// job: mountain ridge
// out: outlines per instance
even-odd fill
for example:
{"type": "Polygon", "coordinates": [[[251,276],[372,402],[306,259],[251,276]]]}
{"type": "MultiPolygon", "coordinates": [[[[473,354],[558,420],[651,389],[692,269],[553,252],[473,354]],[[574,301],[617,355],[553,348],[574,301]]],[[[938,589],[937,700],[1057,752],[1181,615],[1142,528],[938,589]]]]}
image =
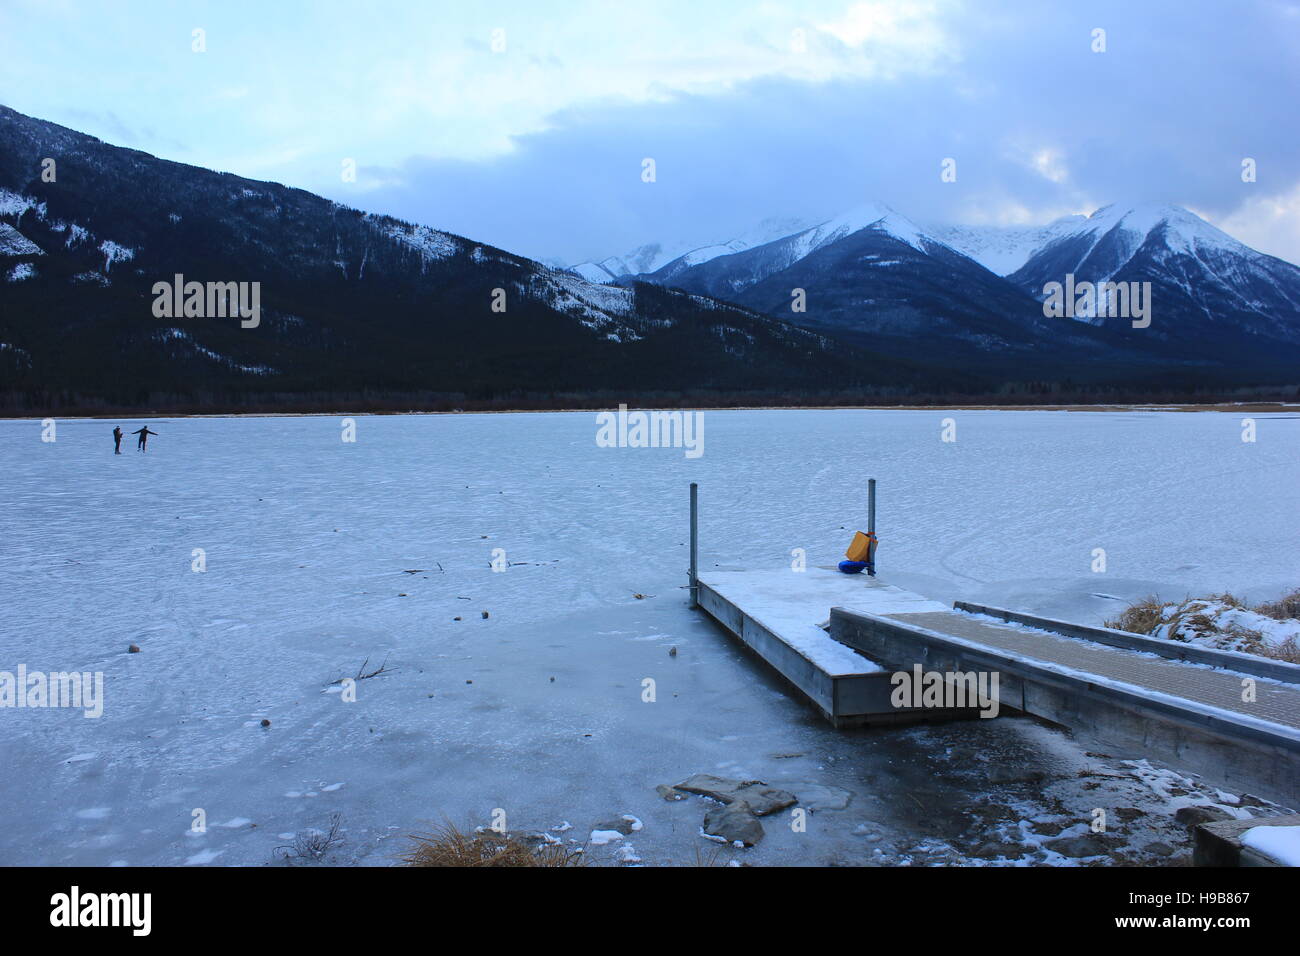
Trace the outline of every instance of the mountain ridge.
{"type": "MultiPolygon", "coordinates": [[[[781,397],[1054,394],[1143,389],[1186,395],[1192,389],[1290,381],[1259,365],[1261,353],[1281,364],[1300,353],[1276,338],[1289,335],[1292,288],[1276,291],[1255,272],[1224,283],[1198,255],[1226,257],[1223,269],[1241,263],[1245,254],[1210,235],[1161,246],[1169,227],[1152,227],[1135,252],[1118,239],[1052,245],[1053,255],[1096,265],[1107,248],[1129,252],[1116,278],[1159,282],[1158,294],[1208,314],[1206,347],[1188,353],[1168,329],[1138,337],[1122,324],[1045,319],[1034,274],[1011,283],[882,203],[867,204],[765,243],[759,240],[790,225],[773,223],[736,244],[694,249],[646,274],[602,284],[475,240],[391,216],[352,209],[306,191],[152,157],[0,106],[0,407],[23,409],[119,407],[335,407],[342,401],[421,406],[542,407],[650,395],[707,404],[717,396],[781,397]],[[228,316],[178,318],[154,315],[155,285],[177,276],[210,283],[258,283],[261,312],[253,330],[228,316]],[[1217,313],[1252,298],[1257,342],[1233,332],[1217,313]],[[1209,299],[1197,303],[1170,263],[1207,285],[1209,299]],[[46,157],[58,161],[54,182],[42,177],[46,157]],[[1286,311],[1271,327],[1265,320],[1273,305],[1286,311]]],[[[1061,265],[1033,258],[1017,271],[1061,265]]],[[[1291,281],[1281,262],[1274,283],[1291,281]]]]}
{"type": "Polygon", "coordinates": [[[625,287],[597,285],[496,247],[394,217],[355,210],[305,191],[160,159],[0,107],[0,392],[27,408],[70,394],[120,405],[146,404],[156,395],[229,402],[249,394],[432,394],[481,401],[559,394],[799,390],[817,388],[829,371],[845,387],[900,386],[926,380],[926,373],[895,364],[861,362],[863,353],[821,335],[740,306],[638,282],[625,287]],[[256,330],[222,319],[160,319],[151,313],[152,285],[178,274],[201,281],[259,281],[263,314],[256,330]],[[42,181],[42,159],[56,158],[55,182],[42,181]]]}
{"type": "Polygon", "coordinates": [[[871,203],[770,243],[680,269],[671,264],[637,278],[725,299],[857,342],[868,342],[890,354],[917,359],[948,351],[948,363],[989,363],[986,352],[1023,353],[1027,344],[1055,371],[1066,364],[1063,351],[1092,362],[1165,368],[1178,363],[1221,377],[1283,374],[1300,356],[1300,268],[1252,249],[1184,208],[1166,203],[1110,204],[1087,216],[1063,217],[1043,227],[995,234],[920,227],[882,203],[871,203]],[[1158,319],[1151,330],[1132,323],[1133,316],[1070,310],[1068,320],[1043,321],[1048,290],[1068,276],[1089,284],[1116,280],[1151,288],[1158,319]],[[789,297],[795,289],[807,291],[806,311],[790,314],[789,297]],[[999,275],[974,256],[1009,267],[1019,263],[1011,274],[999,275]]]}

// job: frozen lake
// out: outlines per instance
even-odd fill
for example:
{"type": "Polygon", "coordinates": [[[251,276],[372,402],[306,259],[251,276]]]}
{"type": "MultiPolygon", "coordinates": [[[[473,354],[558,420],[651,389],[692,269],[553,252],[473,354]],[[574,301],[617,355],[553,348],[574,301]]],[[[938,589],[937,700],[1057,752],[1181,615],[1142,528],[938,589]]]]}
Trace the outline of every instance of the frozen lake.
{"type": "MultiPolygon", "coordinates": [[[[703,455],[690,459],[681,448],[598,448],[595,413],[356,417],[355,442],[343,442],[340,416],[153,420],[149,453],[112,455],[111,429],[145,422],[59,420],[56,442],[42,442],[39,421],[0,421],[7,457],[0,480],[5,505],[0,550],[0,671],[103,671],[106,703],[98,720],[67,709],[0,709],[0,864],[266,864],[290,835],[342,815],[346,838],[332,862],[388,863],[404,834],[443,818],[486,825],[501,807],[513,829],[573,825],[562,838],[584,838],[595,823],[628,812],[646,823],[629,841],[646,863],[694,863],[702,801],[666,802],[653,789],[700,771],[847,789],[849,807],[819,814],[805,835],[772,818],[764,843],[738,857],[766,863],[923,862],[925,840],[965,853],[959,827],[991,797],[982,784],[958,785],[971,766],[1040,764],[1047,779],[1070,779],[1091,759],[1063,735],[1022,719],[852,734],[830,730],[719,631],[686,607],[687,483],[701,483],[701,566],[782,568],[801,547],[810,564],[833,564],[865,517],[866,478],[879,479],[880,577],[943,602],[962,598],[1097,623],[1135,598],[1229,591],[1256,602],[1300,585],[1300,415],[1256,414],[1257,441],[1242,442],[1242,413],[778,410],[704,412],[703,455]],[[390,672],[358,683],[356,703],[343,702],[334,679],[353,675],[365,660],[390,672]],[[935,779],[936,761],[953,760],[951,787],[935,779]],[[657,702],[642,702],[643,678],[657,681],[657,702]],[[196,809],[206,814],[207,832],[190,831],[196,809]],[[943,441],[944,418],[954,420],[956,441],[943,441]],[[206,571],[192,571],[195,548],[204,551],[206,571]],[[1092,571],[1097,548],[1105,551],[1105,572],[1092,571]]],[[[1054,810],[1006,779],[997,802],[1027,816],[1054,810]]],[[[1054,813],[1075,812],[1064,789],[1054,813]]]]}

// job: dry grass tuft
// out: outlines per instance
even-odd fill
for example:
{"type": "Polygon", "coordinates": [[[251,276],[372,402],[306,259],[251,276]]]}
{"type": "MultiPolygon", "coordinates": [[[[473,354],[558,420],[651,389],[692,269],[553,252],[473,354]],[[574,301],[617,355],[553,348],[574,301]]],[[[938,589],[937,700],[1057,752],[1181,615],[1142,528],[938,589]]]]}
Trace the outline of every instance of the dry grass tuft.
{"type": "Polygon", "coordinates": [[[1245,601],[1230,593],[1212,595],[1206,598],[1187,599],[1178,605],[1150,596],[1129,607],[1116,618],[1105,622],[1106,626],[1140,634],[1154,634],[1159,630],[1171,640],[1190,641],[1220,648],[1245,652],[1292,663],[1300,663],[1300,644],[1295,637],[1289,637],[1278,644],[1270,644],[1263,630],[1247,627],[1236,621],[1224,621],[1219,617],[1224,607],[1250,612],[1277,620],[1300,620],[1300,588],[1275,601],[1251,608],[1245,601]]]}
{"type": "Polygon", "coordinates": [[[1151,634],[1163,621],[1162,615],[1164,608],[1172,606],[1172,602],[1161,602],[1156,596],[1152,595],[1134,604],[1122,612],[1118,618],[1103,622],[1106,627],[1139,634],[1151,634]]]}
{"type": "Polygon", "coordinates": [[[1280,645],[1262,645],[1258,653],[1269,658],[1300,665],[1300,646],[1294,637],[1288,637],[1280,645]]]}
{"type": "Polygon", "coordinates": [[[1263,604],[1256,607],[1254,611],[1265,616],[1280,620],[1295,619],[1300,619],[1300,589],[1297,589],[1276,601],[1263,604]]]}
{"type": "Polygon", "coordinates": [[[727,867],[731,866],[732,854],[725,852],[731,849],[729,846],[715,845],[703,852],[700,846],[695,846],[695,861],[694,866],[698,868],[704,868],[727,867]]]}
{"type": "Polygon", "coordinates": [[[464,830],[448,822],[431,828],[427,834],[411,834],[412,847],[400,858],[401,865],[423,867],[576,867],[585,865],[584,854],[577,849],[558,844],[535,845],[512,834],[503,834],[490,830],[464,830]]]}
{"type": "Polygon", "coordinates": [[[324,832],[312,829],[300,831],[296,835],[292,844],[277,846],[275,850],[285,862],[292,863],[294,859],[320,861],[334,847],[344,841],[340,835],[342,818],[340,813],[331,814],[329,830],[324,832]]]}

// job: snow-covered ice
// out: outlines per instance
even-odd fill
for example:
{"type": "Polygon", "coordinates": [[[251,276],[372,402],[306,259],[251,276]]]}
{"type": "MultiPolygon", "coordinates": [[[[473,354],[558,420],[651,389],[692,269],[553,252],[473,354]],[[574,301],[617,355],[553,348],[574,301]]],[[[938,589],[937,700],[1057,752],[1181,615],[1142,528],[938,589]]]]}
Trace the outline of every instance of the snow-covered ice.
{"type": "Polygon", "coordinates": [[[1243,844],[1259,851],[1288,866],[1300,866],[1300,826],[1259,826],[1246,830],[1241,838],[1243,844]]]}
{"type": "Polygon", "coordinates": [[[1026,720],[1006,719],[913,730],[836,733],[715,626],[685,607],[687,482],[700,481],[702,568],[788,569],[795,547],[814,565],[834,564],[865,519],[865,478],[879,479],[880,579],[945,603],[958,598],[1095,624],[1151,592],[1172,600],[1229,590],[1252,603],[1274,599],[1300,582],[1300,417],[1258,413],[1258,441],[1242,443],[1239,413],[932,411],[707,411],[705,455],[688,460],[679,449],[597,448],[594,413],[356,417],[356,443],[340,442],[340,417],[152,419],[149,453],[112,455],[111,426],[130,432],[145,422],[58,420],[57,442],[42,442],[40,421],[2,421],[4,521],[0,544],[0,670],[103,671],[104,716],[59,709],[1,709],[0,864],[268,864],[283,833],[327,829],[333,812],[345,818],[344,841],[325,862],[391,863],[402,835],[442,819],[485,826],[499,807],[517,830],[570,821],[579,835],[622,812],[640,820],[635,853],[651,864],[696,861],[701,801],[664,801],[653,788],[714,769],[798,791],[799,782],[851,790],[848,810],[824,810],[804,835],[771,818],[766,839],[743,858],[781,864],[895,858],[927,839],[950,840],[949,826],[990,784],[937,775],[952,752],[1017,753],[1017,764],[1083,759],[1081,747],[1026,720]],[[217,823],[197,842],[187,837],[197,809],[217,823]],[[868,817],[886,836],[874,844],[852,833],[868,817]],[[333,694],[366,663],[386,670],[333,694]],[[958,442],[940,441],[943,418],[956,418],[958,442]],[[1095,548],[1106,549],[1106,573],[1091,573],[1095,548]],[[656,679],[656,702],[643,701],[644,678],[656,679]],[[507,571],[492,571],[495,548],[504,549],[507,571]]]}

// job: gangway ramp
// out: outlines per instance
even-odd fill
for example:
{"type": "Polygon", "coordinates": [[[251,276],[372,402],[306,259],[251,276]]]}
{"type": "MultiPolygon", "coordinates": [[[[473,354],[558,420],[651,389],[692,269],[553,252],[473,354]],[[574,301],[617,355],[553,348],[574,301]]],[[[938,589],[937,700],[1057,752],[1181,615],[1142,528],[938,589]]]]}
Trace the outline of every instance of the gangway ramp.
{"type": "Polygon", "coordinates": [[[956,609],[866,575],[844,575],[832,568],[810,567],[805,570],[713,571],[697,575],[697,600],[706,612],[788,680],[836,727],[884,724],[988,713],[988,707],[944,708],[894,705],[895,676],[919,666],[926,672],[998,675],[998,711],[1020,711],[1066,727],[1080,737],[1111,746],[1118,755],[1147,758],[1203,777],[1221,787],[1250,792],[1292,807],[1300,803],[1300,666],[1205,648],[1168,647],[1147,637],[968,605],[984,614],[956,609]]]}
{"type": "Polygon", "coordinates": [[[1235,654],[1204,649],[1197,662],[957,610],[925,610],[881,613],[845,607],[832,611],[830,635],[890,670],[921,665],[925,671],[998,673],[1000,704],[1066,726],[1078,735],[1203,776],[1225,788],[1246,790],[1293,807],[1300,798],[1300,667],[1270,661],[1266,677],[1235,654]]]}

